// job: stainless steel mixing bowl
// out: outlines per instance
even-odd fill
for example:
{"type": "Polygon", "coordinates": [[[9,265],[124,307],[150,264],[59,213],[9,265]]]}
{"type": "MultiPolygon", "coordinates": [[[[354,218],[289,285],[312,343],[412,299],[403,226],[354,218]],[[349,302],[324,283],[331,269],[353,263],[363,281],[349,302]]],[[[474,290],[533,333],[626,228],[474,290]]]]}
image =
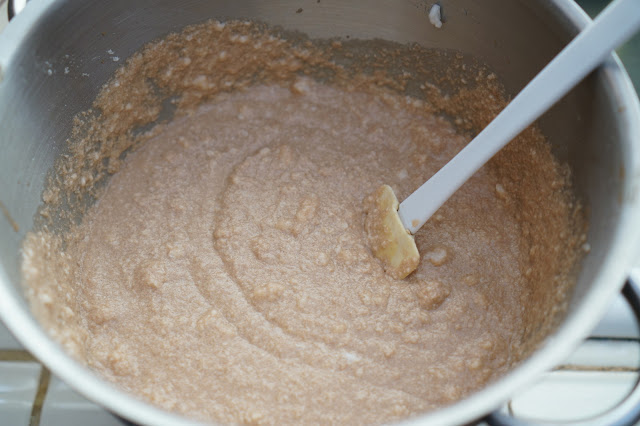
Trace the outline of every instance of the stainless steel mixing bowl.
{"type": "MultiPolygon", "coordinates": [[[[305,32],[313,37],[383,38],[400,42],[418,42],[428,47],[451,48],[476,55],[499,73],[510,93],[515,93],[553,57],[590,20],[571,0],[440,0],[445,25],[439,30],[429,23],[427,14],[432,3],[419,0],[254,0],[217,1],[193,0],[32,0],[0,35],[0,201],[5,208],[0,218],[0,316],[19,341],[59,377],[85,396],[127,419],[141,423],[162,424],[184,421],[147,405],[115,389],[69,358],[48,336],[31,315],[20,285],[20,245],[26,231],[31,229],[47,172],[63,149],[75,114],[89,108],[100,87],[123,61],[145,43],[184,26],[211,18],[253,18],[305,32]],[[123,60],[112,61],[109,49],[123,60]]],[[[508,375],[455,405],[413,420],[438,424],[466,423],[487,414],[541,374],[563,360],[591,330],[626,280],[640,240],[640,114],[636,95],[618,61],[614,56],[539,121],[560,160],[570,164],[577,193],[589,210],[591,251],[584,260],[565,320],[532,356],[508,375]]]]}

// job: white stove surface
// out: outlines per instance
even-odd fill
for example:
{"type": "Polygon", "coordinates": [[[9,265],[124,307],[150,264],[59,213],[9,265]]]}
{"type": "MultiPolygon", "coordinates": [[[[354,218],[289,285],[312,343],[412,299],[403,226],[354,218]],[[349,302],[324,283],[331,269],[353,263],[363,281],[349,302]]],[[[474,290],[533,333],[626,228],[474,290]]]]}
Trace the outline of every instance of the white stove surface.
{"type": "MultiPolygon", "coordinates": [[[[622,296],[618,296],[608,313],[587,340],[557,369],[544,375],[537,384],[511,400],[503,409],[519,418],[550,422],[577,421],[602,413],[614,407],[626,397],[639,379],[640,361],[640,330],[630,307],[622,296]]],[[[123,422],[111,414],[79,395],[50,373],[20,346],[0,322],[0,424],[14,426],[66,426],[70,425],[123,426],[123,422]]],[[[6,0],[0,0],[0,32],[7,22],[6,0]]]]}

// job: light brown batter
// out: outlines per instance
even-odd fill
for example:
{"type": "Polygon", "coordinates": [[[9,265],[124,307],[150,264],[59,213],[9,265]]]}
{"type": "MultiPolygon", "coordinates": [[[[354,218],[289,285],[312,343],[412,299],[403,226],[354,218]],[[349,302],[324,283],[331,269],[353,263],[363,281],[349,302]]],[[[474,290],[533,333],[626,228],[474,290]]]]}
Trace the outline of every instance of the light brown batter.
{"type": "MultiPolygon", "coordinates": [[[[526,163],[538,174],[564,180],[547,151],[529,152],[535,144],[506,153],[504,162],[478,171],[415,236],[422,260],[416,272],[401,281],[390,278],[370,252],[363,224],[363,198],[384,183],[391,185],[400,200],[406,197],[466,144],[469,138],[459,135],[445,119],[431,114],[421,100],[366,90],[348,90],[300,76],[290,85],[256,85],[241,91],[218,94],[193,114],[174,120],[129,157],[80,226],[64,239],[46,232],[30,233],[25,244],[24,274],[35,313],[68,351],[112,382],[161,407],[200,419],[231,423],[284,424],[370,424],[398,420],[455,402],[503,374],[529,351],[545,314],[527,310],[559,295],[541,296],[529,277],[541,277],[534,264],[536,247],[559,245],[556,226],[567,227],[572,210],[564,196],[549,197],[550,185],[539,190],[549,203],[556,225],[530,219],[535,209],[522,200],[522,184],[510,169],[511,159],[533,155],[545,159],[526,163]]],[[[556,278],[568,274],[565,264],[552,265],[556,278]]]]}

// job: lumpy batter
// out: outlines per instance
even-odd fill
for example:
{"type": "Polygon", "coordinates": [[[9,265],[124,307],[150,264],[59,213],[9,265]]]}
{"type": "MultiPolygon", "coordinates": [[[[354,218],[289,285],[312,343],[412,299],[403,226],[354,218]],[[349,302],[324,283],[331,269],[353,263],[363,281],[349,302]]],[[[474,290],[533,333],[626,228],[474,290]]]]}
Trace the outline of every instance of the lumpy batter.
{"type": "Polygon", "coordinates": [[[403,419],[453,403],[498,378],[533,351],[563,315],[584,236],[579,206],[572,199],[567,170],[559,166],[538,129],[528,129],[474,176],[428,222],[415,237],[422,258],[417,270],[402,281],[391,279],[371,253],[364,225],[366,195],[388,183],[401,201],[455,155],[470,138],[455,132],[446,115],[463,131],[482,129],[504,104],[495,76],[458,54],[379,42],[310,41],[293,34],[290,39],[258,23],[209,21],[151,43],[130,57],[101,90],[90,110],[76,117],[66,156],[60,156],[43,197],[43,225],[28,234],[23,247],[23,278],[34,315],[70,354],[119,387],[162,408],[198,419],[228,423],[287,424],[373,424],[403,419]],[[173,105],[176,119],[160,124],[166,105],[173,105]],[[435,84],[452,87],[451,92],[441,92],[435,84]]]}
{"type": "MultiPolygon", "coordinates": [[[[368,424],[397,420],[451,403],[502,374],[515,362],[523,326],[524,265],[522,234],[504,188],[485,167],[468,181],[415,237],[423,260],[416,272],[400,282],[389,277],[369,250],[363,224],[363,198],[386,182],[402,200],[467,143],[444,119],[422,112],[420,100],[343,90],[301,79],[288,88],[272,85],[217,96],[214,102],[166,126],[164,131],[130,156],[76,232],[80,236],[67,247],[65,257],[73,260],[67,274],[77,296],[66,315],[82,318],[82,330],[73,333],[58,324],[52,333],[82,360],[110,380],[164,408],[199,418],[229,423],[299,423],[368,424]]],[[[24,269],[27,281],[35,281],[43,269],[29,260],[38,257],[27,250],[24,269]]],[[[47,298],[47,288],[34,289],[37,298],[47,298]]]]}

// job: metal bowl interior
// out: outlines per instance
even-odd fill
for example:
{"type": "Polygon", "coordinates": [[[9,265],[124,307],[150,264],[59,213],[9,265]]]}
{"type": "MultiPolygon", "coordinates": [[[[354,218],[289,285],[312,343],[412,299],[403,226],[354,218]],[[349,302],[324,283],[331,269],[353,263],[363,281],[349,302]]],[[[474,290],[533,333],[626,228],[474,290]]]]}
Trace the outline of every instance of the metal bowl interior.
{"type": "MultiPolygon", "coordinates": [[[[416,41],[427,47],[448,48],[475,55],[495,70],[513,95],[551,59],[589,20],[571,0],[514,1],[510,0],[449,0],[441,2],[445,24],[440,30],[429,24],[428,12],[432,3],[419,0],[294,0],[214,2],[191,0],[114,0],[107,3],[94,0],[33,0],[0,35],[0,200],[12,220],[0,217],[0,315],[15,336],[57,375],[86,396],[126,418],[140,423],[161,424],[180,420],[140,402],[106,384],[65,355],[31,316],[20,285],[20,246],[26,232],[32,228],[46,176],[58,155],[63,153],[74,115],[89,108],[99,89],[122,62],[111,61],[110,49],[124,60],[144,44],[187,25],[211,18],[252,18],[317,37],[381,38],[403,43],[416,41]]],[[[602,68],[583,82],[539,121],[559,160],[570,165],[576,192],[589,211],[591,251],[584,261],[565,321],[528,360],[500,381],[450,407],[414,420],[442,424],[470,422],[492,410],[540,373],[563,359],[589,332],[622,285],[637,250],[639,234],[640,147],[635,140],[640,134],[640,110],[632,87],[613,55],[602,68]]]]}

